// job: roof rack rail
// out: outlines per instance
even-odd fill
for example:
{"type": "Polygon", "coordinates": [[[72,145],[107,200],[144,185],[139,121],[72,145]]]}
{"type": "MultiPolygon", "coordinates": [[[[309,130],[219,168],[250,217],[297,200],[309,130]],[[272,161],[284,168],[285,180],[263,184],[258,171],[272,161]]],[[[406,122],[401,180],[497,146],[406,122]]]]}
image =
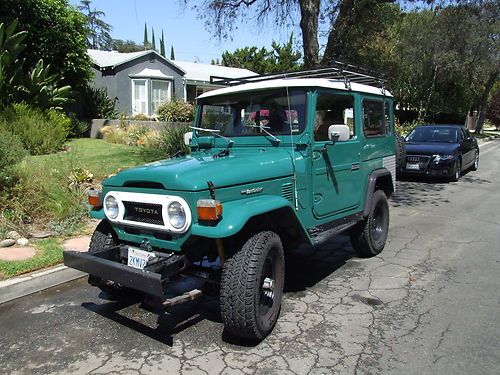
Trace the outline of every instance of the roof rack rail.
{"type": "Polygon", "coordinates": [[[229,86],[233,86],[247,83],[258,82],[277,79],[296,78],[324,78],[344,81],[343,82],[349,90],[351,83],[357,83],[380,87],[383,91],[386,86],[385,79],[385,75],[363,67],[350,64],[339,61],[332,61],[330,66],[296,71],[291,71],[279,73],[274,73],[236,78],[230,78],[218,76],[210,76],[210,83],[216,85],[229,86]]]}

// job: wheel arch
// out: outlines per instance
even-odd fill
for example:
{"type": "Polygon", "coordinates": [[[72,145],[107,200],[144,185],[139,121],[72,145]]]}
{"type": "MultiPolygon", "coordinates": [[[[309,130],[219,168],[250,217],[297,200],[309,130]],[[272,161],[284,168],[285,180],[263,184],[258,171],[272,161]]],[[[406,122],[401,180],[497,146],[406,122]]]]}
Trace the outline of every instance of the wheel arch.
{"type": "Polygon", "coordinates": [[[368,216],[371,208],[373,192],[377,190],[383,190],[387,197],[389,197],[394,193],[395,189],[393,183],[393,179],[390,171],[385,168],[381,168],[373,171],[368,178],[364,209],[363,214],[364,217],[368,216]]]}

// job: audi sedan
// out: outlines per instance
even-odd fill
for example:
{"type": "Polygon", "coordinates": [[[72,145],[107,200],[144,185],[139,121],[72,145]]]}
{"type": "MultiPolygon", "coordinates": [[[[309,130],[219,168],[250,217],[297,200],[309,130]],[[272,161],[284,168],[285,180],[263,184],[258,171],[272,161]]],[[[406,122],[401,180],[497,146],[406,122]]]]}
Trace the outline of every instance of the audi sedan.
{"type": "Polygon", "coordinates": [[[410,175],[424,175],[436,177],[444,177],[454,181],[458,181],[463,171],[470,169],[477,170],[479,163],[479,148],[476,140],[464,126],[458,125],[421,125],[413,129],[406,138],[406,158],[402,170],[403,174],[410,175]]]}

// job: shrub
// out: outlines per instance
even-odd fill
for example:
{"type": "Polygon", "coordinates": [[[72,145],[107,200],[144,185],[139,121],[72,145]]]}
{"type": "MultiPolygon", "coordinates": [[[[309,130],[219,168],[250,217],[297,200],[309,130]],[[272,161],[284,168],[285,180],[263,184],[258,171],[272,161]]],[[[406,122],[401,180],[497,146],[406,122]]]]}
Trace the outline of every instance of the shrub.
{"type": "Polygon", "coordinates": [[[142,146],[151,148],[160,146],[160,140],[159,133],[145,126],[139,125],[127,125],[123,124],[119,126],[108,125],[101,128],[100,132],[103,138],[106,142],[119,144],[123,144],[131,146],[142,146]]]}
{"type": "Polygon", "coordinates": [[[160,133],[160,148],[165,151],[166,155],[171,157],[176,153],[180,151],[182,152],[189,153],[190,151],[189,147],[184,144],[184,134],[190,131],[188,127],[171,128],[165,127],[160,133]]]}
{"type": "Polygon", "coordinates": [[[162,104],[157,110],[157,116],[160,121],[183,122],[188,122],[193,120],[194,116],[194,107],[192,104],[177,100],[172,101],[167,103],[162,104]]]}
{"type": "Polygon", "coordinates": [[[20,139],[16,135],[12,134],[4,129],[3,128],[2,124],[0,124],[0,192],[5,191],[6,188],[10,187],[16,178],[15,172],[13,166],[26,156],[26,152],[20,139]]]}
{"type": "Polygon", "coordinates": [[[14,104],[5,111],[4,116],[4,125],[7,130],[19,137],[27,151],[33,155],[38,155],[52,153],[62,149],[71,128],[71,120],[63,114],[57,111],[52,109],[45,111],[33,108],[23,103],[19,104],[14,104]]]}
{"type": "Polygon", "coordinates": [[[86,85],[82,93],[83,97],[83,103],[84,117],[88,119],[96,118],[97,119],[115,119],[119,116],[115,107],[117,98],[111,98],[108,96],[106,88],[94,88],[86,85]]]}
{"type": "Polygon", "coordinates": [[[138,113],[140,114],[136,114],[130,117],[130,120],[143,121],[151,121],[152,119],[152,118],[142,113],[138,113]]]}

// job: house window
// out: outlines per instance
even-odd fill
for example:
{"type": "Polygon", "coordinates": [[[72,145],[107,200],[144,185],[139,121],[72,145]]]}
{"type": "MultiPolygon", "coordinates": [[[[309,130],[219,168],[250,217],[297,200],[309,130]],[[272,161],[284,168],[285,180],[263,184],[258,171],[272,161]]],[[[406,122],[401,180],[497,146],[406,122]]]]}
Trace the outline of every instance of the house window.
{"type": "Polygon", "coordinates": [[[132,109],[133,114],[148,114],[148,85],[146,79],[133,79],[132,82],[132,95],[133,111],[132,109]]]}
{"type": "Polygon", "coordinates": [[[152,80],[152,112],[155,113],[160,105],[166,102],[169,102],[171,98],[170,83],[169,81],[152,80]]]}

